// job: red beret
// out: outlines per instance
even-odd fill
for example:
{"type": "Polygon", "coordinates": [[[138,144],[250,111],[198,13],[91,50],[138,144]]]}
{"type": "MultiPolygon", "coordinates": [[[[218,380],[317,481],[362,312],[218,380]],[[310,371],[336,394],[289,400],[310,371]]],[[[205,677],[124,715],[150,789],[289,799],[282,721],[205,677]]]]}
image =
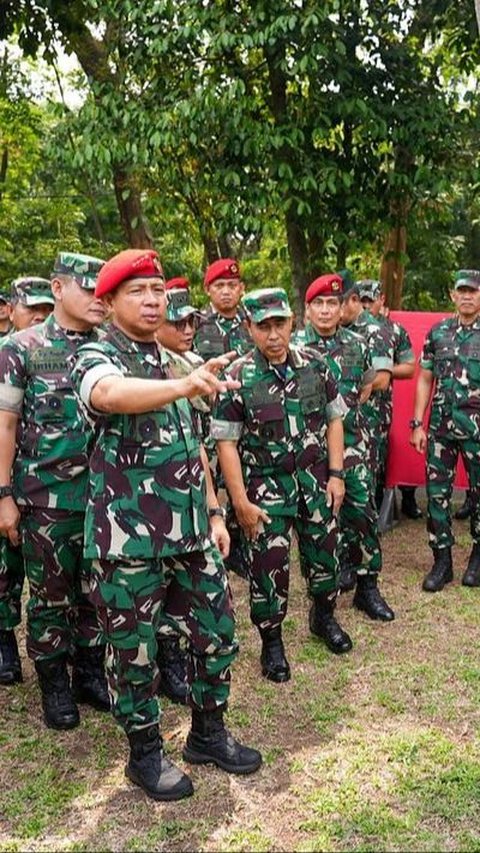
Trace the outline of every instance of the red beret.
{"type": "Polygon", "coordinates": [[[240,271],[238,262],[236,260],[229,258],[224,259],[219,259],[208,266],[204,276],[204,285],[206,286],[219,279],[224,279],[231,280],[240,279],[240,271]]]}
{"type": "Polygon", "coordinates": [[[149,249],[127,249],[110,258],[101,269],[96,281],[95,296],[100,297],[115,289],[124,281],[137,278],[163,278],[163,272],[157,252],[149,249]]]}
{"type": "Polygon", "coordinates": [[[309,286],[306,292],[305,297],[306,303],[310,303],[314,298],[320,295],[325,296],[334,296],[338,297],[343,295],[343,281],[340,275],[336,274],[325,274],[314,280],[309,286]]]}
{"type": "Polygon", "coordinates": [[[189,289],[189,280],[184,277],[174,277],[166,282],[165,287],[166,290],[175,289],[189,289]]]}

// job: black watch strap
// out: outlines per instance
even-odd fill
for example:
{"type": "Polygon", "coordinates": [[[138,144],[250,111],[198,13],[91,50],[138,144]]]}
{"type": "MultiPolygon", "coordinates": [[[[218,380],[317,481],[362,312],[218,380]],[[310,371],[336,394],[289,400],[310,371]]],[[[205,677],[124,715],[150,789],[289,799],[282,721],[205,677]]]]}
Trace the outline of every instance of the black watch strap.
{"type": "Polygon", "coordinates": [[[411,429],[415,429],[423,426],[423,424],[422,420],[415,418],[414,418],[410,420],[409,425],[411,429]]]}
{"type": "Polygon", "coordinates": [[[329,477],[334,477],[338,478],[342,480],[345,480],[345,471],[342,469],[329,469],[328,473],[329,477]]]}
{"type": "Polygon", "coordinates": [[[8,496],[13,496],[13,491],[12,487],[8,485],[3,485],[5,486],[0,486],[0,499],[1,499],[8,496]]]}
{"type": "Polygon", "coordinates": [[[226,518],[226,511],[224,508],[220,507],[216,507],[212,508],[209,508],[208,512],[209,518],[215,517],[216,516],[221,517],[224,521],[226,518]]]}

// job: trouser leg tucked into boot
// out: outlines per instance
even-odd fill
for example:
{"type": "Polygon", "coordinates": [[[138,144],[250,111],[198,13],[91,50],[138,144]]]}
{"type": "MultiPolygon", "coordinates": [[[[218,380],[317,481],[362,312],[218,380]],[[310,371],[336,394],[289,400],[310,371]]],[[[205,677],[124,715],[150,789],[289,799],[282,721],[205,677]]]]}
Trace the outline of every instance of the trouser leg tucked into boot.
{"type": "Polygon", "coordinates": [[[462,578],[462,584],[466,586],[475,587],[480,586],[480,544],[474,543],[466,570],[462,578]]]}
{"type": "Polygon", "coordinates": [[[468,489],[465,494],[464,502],[454,514],[455,519],[460,520],[464,520],[470,517],[472,510],[472,506],[470,492],[468,489]]]}
{"type": "Polygon", "coordinates": [[[416,492],[416,487],[399,486],[402,497],[401,508],[402,513],[407,517],[413,519],[420,519],[423,515],[422,511],[416,501],[415,490],[416,492]]]}
{"type": "Polygon", "coordinates": [[[194,764],[203,764],[212,763],[228,772],[236,774],[247,774],[255,772],[260,766],[262,762],[262,757],[259,751],[245,746],[238,742],[224,725],[223,716],[225,706],[220,706],[211,711],[192,709],[192,725],[183,752],[184,761],[194,764]]]}
{"type": "Polygon", "coordinates": [[[262,673],[267,679],[279,683],[288,681],[290,678],[290,667],[284,649],[281,626],[277,626],[272,628],[259,629],[260,634],[262,641],[261,659],[262,673]]]}
{"type": "Polygon", "coordinates": [[[193,794],[193,786],[189,777],[180,770],[164,755],[158,725],[154,724],[128,734],[130,746],[130,758],[125,770],[125,775],[135,784],[142,788],[151,799],[162,801],[170,801],[179,800],[193,794]]]}
{"type": "Polygon", "coordinates": [[[51,659],[35,660],[35,667],[40,685],[44,719],[47,727],[55,729],[71,729],[79,725],[80,720],[78,709],[73,699],[70,684],[69,674],[67,668],[66,657],[61,656],[51,659]]]}
{"type": "Polygon", "coordinates": [[[13,630],[0,630],[0,685],[12,685],[23,681],[21,665],[16,637],[13,630]]]}
{"type": "Polygon", "coordinates": [[[434,563],[431,569],[424,579],[422,586],[423,590],[434,592],[442,590],[445,585],[453,580],[453,575],[451,547],[439,549],[433,548],[434,563]]]}
{"type": "Polygon", "coordinates": [[[72,673],[72,691],[76,701],[86,703],[100,711],[110,711],[110,703],[105,672],[105,645],[92,647],[83,647],[77,646],[74,653],[72,673]]]}
{"type": "Polygon", "coordinates": [[[323,639],[328,649],[336,654],[341,654],[350,651],[353,645],[350,637],[340,626],[333,615],[335,607],[335,596],[328,593],[321,593],[314,596],[309,615],[309,625],[311,633],[323,639]]]}
{"type": "Polygon", "coordinates": [[[160,673],[160,683],[159,692],[167,697],[172,701],[179,704],[186,705],[188,696],[187,665],[187,656],[180,646],[179,637],[165,637],[157,635],[158,650],[157,655],[157,662],[160,673]]]}
{"type": "Polygon", "coordinates": [[[378,579],[376,574],[357,576],[357,587],[353,602],[354,606],[367,614],[371,619],[385,621],[392,621],[395,617],[394,611],[389,606],[380,593],[378,586],[378,579]]]}
{"type": "Polygon", "coordinates": [[[356,573],[354,569],[352,569],[348,563],[343,562],[340,564],[340,568],[338,580],[338,589],[343,592],[351,591],[355,588],[356,582],[356,573]]]}

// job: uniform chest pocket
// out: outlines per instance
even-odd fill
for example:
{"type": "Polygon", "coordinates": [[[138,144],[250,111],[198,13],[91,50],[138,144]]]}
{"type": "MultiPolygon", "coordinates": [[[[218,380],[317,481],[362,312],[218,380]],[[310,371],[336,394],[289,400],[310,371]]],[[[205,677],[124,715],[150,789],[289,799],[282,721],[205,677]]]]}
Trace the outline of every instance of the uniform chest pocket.
{"type": "Polygon", "coordinates": [[[465,352],[465,356],[467,360],[467,369],[468,377],[474,384],[478,384],[480,381],[480,341],[476,341],[469,344],[469,345],[465,352]]]}
{"type": "Polygon", "coordinates": [[[129,417],[124,419],[123,430],[123,440],[125,445],[143,445],[158,444],[159,441],[160,431],[166,424],[165,418],[169,419],[166,413],[158,412],[154,414],[148,413],[129,417]]]}
{"type": "Polygon", "coordinates": [[[267,441],[281,441],[285,436],[284,411],[281,402],[270,401],[258,406],[253,409],[252,414],[258,434],[261,438],[267,441]]]}
{"type": "Polygon", "coordinates": [[[298,387],[300,403],[304,415],[311,415],[319,412],[323,413],[326,406],[326,392],[325,383],[323,377],[313,370],[311,371],[305,371],[299,378],[298,383],[298,387]]]}
{"type": "Polygon", "coordinates": [[[361,354],[359,349],[355,345],[348,344],[343,347],[341,355],[341,363],[344,368],[350,371],[353,368],[361,364],[361,354]]]}
{"type": "Polygon", "coordinates": [[[65,422],[68,416],[68,402],[65,394],[60,391],[56,391],[46,394],[37,400],[35,407],[36,413],[36,420],[42,424],[53,423],[61,423],[65,422]]]}
{"type": "Polygon", "coordinates": [[[454,349],[445,349],[435,353],[433,368],[433,373],[436,378],[446,378],[452,373],[452,363],[456,355],[454,349]]]}
{"type": "Polygon", "coordinates": [[[208,330],[204,330],[201,337],[197,338],[195,345],[198,352],[202,357],[214,357],[225,354],[225,337],[221,335],[218,331],[210,333],[208,330]]]}

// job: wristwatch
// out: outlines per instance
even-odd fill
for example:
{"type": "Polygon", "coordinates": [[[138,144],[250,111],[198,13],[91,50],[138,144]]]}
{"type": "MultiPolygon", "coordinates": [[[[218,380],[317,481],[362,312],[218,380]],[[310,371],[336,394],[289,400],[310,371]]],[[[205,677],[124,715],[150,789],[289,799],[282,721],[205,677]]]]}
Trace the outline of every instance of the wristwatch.
{"type": "Polygon", "coordinates": [[[216,516],[221,517],[225,522],[226,518],[226,510],[223,508],[219,506],[220,507],[209,508],[208,510],[208,514],[209,518],[211,518],[216,516]]]}
{"type": "Polygon", "coordinates": [[[345,471],[342,469],[329,469],[328,473],[329,477],[334,477],[338,478],[342,480],[345,480],[345,471]]]}
{"type": "Polygon", "coordinates": [[[8,496],[12,496],[13,494],[13,490],[11,486],[9,485],[3,485],[5,486],[0,486],[0,499],[1,499],[8,496]]]}
{"type": "Polygon", "coordinates": [[[420,419],[414,418],[410,420],[409,425],[409,426],[412,430],[423,426],[423,421],[420,419]]]}

